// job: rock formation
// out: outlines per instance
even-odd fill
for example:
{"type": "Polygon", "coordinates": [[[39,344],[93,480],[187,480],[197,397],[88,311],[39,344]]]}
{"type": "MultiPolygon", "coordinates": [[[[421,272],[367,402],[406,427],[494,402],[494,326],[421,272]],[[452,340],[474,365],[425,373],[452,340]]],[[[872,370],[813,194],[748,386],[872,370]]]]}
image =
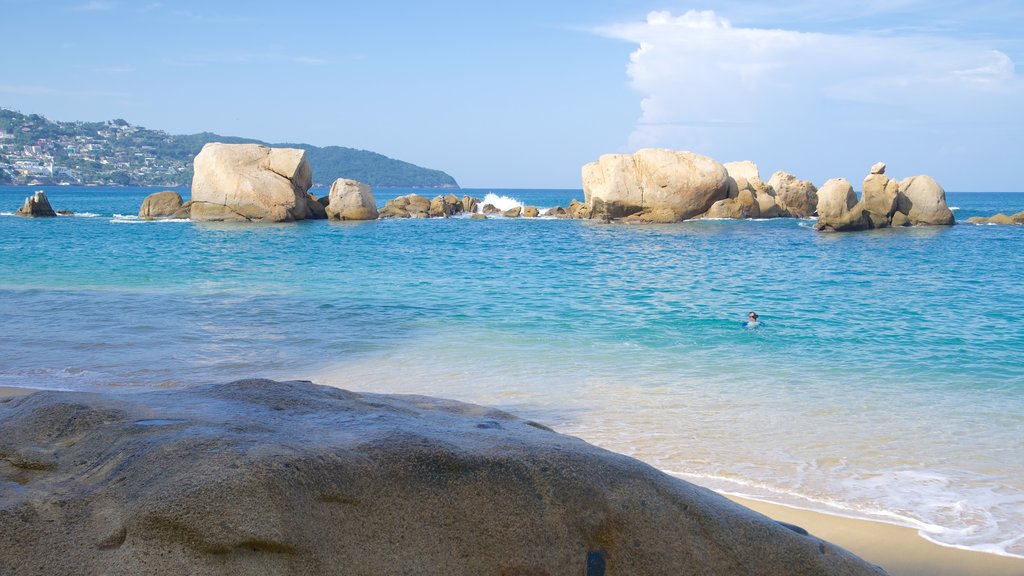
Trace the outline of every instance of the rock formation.
{"type": "Polygon", "coordinates": [[[747,189],[738,192],[737,196],[733,198],[727,198],[716,202],[703,217],[706,218],[724,218],[735,219],[758,218],[761,216],[760,211],[760,206],[753,192],[747,189]]]}
{"type": "Polygon", "coordinates": [[[889,226],[898,207],[899,189],[899,183],[884,175],[885,164],[879,163],[872,167],[872,173],[865,178],[862,185],[861,201],[863,205],[863,209],[867,211],[872,222],[872,228],[883,228],[889,226]],[[881,172],[874,172],[880,168],[881,172]],[[881,168],[877,167],[881,164],[881,168]]]}
{"type": "Polygon", "coordinates": [[[952,212],[947,208],[944,190],[930,176],[917,176],[898,182],[885,176],[886,165],[880,162],[871,167],[871,173],[864,179],[861,197],[859,203],[848,181],[841,179],[831,180],[818,193],[818,221],[814,228],[824,231],[849,231],[893,227],[925,225],[949,225],[954,223],[952,212]]]}
{"type": "Polygon", "coordinates": [[[182,208],[183,202],[181,195],[176,191],[168,190],[166,191],[158,192],[148,195],[142,203],[138,215],[141,218],[165,218],[173,216],[176,212],[182,208]]]}
{"type": "Polygon", "coordinates": [[[345,220],[375,220],[378,216],[378,212],[373,194],[369,185],[354,180],[338,178],[332,185],[328,197],[328,202],[325,208],[327,218],[345,220]]]}
{"type": "Polygon", "coordinates": [[[844,178],[835,178],[827,181],[817,192],[817,206],[818,220],[815,226],[816,230],[837,232],[863,230],[870,228],[873,224],[870,216],[859,201],[851,183],[844,178]]]}
{"type": "Polygon", "coordinates": [[[815,213],[818,201],[816,187],[810,181],[798,179],[794,175],[781,171],[777,171],[772,175],[767,185],[774,191],[776,200],[782,215],[798,218],[806,218],[811,216],[815,213]]]}
{"type": "Polygon", "coordinates": [[[582,172],[585,203],[590,205],[589,218],[613,219],[636,215],[642,220],[644,212],[658,212],[662,219],[670,213],[672,221],[686,220],[704,214],[717,201],[728,197],[729,181],[725,167],[708,157],[688,152],[680,152],[663,149],[642,149],[633,154],[610,154],[601,156],[597,162],[584,165],[582,172]]]}
{"type": "Polygon", "coordinates": [[[270,148],[262,145],[209,143],[205,145],[194,161],[191,214],[192,220],[228,220],[280,222],[306,219],[312,216],[307,193],[311,185],[311,173],[304,150],[298,149],[270,148]]]}
{"type": "Polygon", "coordinates": [[[973,223],[980,223],[1005,225],[1024,224],[1024,210],[1011,216],[1001,213],[996,214],[990,217],[971,217],[966,221],[973,223]]]}
{"type": "Polygon", "coordinates": [[[428,217],[431,205],[431,201],[424,197],[416,194],[410,194],[401,196],[387,202],[379,214],[379,218],[424,218],[428,217]]]}
{"type": "Polygon", "coordinates": [[[39,190],[25,200],[22,207],[16,211],[16,215],[26,217],[56,217],[56,213],[50,204],[44,191],[39,190]]]}
{"type": "Polygon", "coordinates": [[[955,223],[954,215],[947,205],[943,188],[932,178],[926,174],[905,179],[899,182],[900,200],[899,210],[907,215],[911,225],[951,225],[955,223]]]}
{"type": "Polygon", "coordinates": [[[710,491],[669,476],[649,466],[496,410],[426,397],[358,394],[308,383],[249,380],[229,384],[131,394],[43,392],[0,402],[0,564],[26,574],[471,574],[723,574],[878,575],[885,572],[828,543],[743,508],[710,491]]]}

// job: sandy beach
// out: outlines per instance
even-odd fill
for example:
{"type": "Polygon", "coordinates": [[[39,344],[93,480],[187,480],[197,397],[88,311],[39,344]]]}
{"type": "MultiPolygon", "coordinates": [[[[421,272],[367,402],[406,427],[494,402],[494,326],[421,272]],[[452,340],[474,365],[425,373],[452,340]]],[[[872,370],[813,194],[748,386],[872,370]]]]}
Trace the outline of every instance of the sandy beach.
{"type": "Polygon", "coordinates": [[[772,518],[801,526],[817,537],[832,542],[885,569],[894,576],[1024,576],[1024,560],[984,553],[940,546],[920,537],[914,529],[878,522],[855,519],[798,509],[729,496],[732,500],[772,518]]]}

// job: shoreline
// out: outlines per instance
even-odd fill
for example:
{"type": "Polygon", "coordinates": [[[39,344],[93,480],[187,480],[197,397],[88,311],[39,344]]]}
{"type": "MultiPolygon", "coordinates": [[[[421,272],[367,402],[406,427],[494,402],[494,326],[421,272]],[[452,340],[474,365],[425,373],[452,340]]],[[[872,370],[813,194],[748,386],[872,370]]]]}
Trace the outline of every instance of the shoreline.
{"type": "Polygon", "coordinates": [[[1024,572],[1024,559],[941,545],[923,538],[916,529],[874,520],[860,519],[797,508],[719,493],[730,500],[774,519],[802,527],[812,535],[842,547],[869,562],[879,565],[893,576],[969,576],[983,574],[990,576],[1021,576],[1024,572]]]}
{"type": "MultiPolygon", "coordinates": [[[[925,539],[913,528],[872,520],[854,518],[782,505],[716,492],[730,500],[773,519],[797,525],[805,529],[812,535],[837,545],[886,570],[893,576],[967,576],[977,574],[992,576],[1019,576],[1024,574],[1024,559],[940,545],[925,539]]],[[[0,386],[0,402],[34,393],[36,389],[0,386]]]]}

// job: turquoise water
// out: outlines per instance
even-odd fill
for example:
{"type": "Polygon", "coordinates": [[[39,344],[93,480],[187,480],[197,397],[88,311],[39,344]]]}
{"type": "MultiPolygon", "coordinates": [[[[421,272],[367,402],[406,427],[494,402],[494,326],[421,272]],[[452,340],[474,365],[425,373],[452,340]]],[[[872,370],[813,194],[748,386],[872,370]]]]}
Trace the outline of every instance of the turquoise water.
{"type": "MultiPolygon", "coordinates": [[[[76,210],[77,216],[30,220],[11,215],[33,188],[0,188],[0,386],[82,389],[176,387],[253,376],[308,379],[351,389],[438,395],[505,408],[715,489],[787,504],[911,525],[936,542],[1024,557],[1024,227],[971,225],[826,235],[814,232],[808,220],[708,221],[645,228],[563,220],[393,220],[361,223],[321,222],[257,225],[138,221],[133,217],[148,189],[45,188],[55,208],[76,210]],[[761,314],[762,328],[746,331],[742,323],[751,309],[761,314]]],[[[1024,194],[949,194],[957,218],[1024,210],[1024,194]]],[[[496,190],[500,194],[543,207],[582,197],[580,190],[496,190]]],[[[379,202],[409,191],[375,191],[379,202]]]]}

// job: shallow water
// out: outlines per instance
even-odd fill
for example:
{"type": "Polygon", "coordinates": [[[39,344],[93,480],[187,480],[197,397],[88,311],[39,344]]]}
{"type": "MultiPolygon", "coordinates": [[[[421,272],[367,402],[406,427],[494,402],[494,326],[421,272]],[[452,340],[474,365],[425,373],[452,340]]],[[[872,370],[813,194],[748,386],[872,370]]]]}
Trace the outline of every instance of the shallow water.
{"type": "MultiPolygon", "coordinates": [[[[559,220],[396,220],[360,223],[314,222],[274,225],[144,222],[131,217],[149,190],[46,188],[55,209],[72,208],[80,215],[39,221],[0,215],[0,386],[87,389],[181,386],[253,376],[309,379],[352,389],[439,395],[508,409],[710,487],[784,503],[913,525],[940,543],[1024,556],[1024,236],[1024,227],[962,225],[827,235],[813,232],[810,220],[708,221],[646,227],[559,220]],[[746,331],[742,323],[751,309],[761,313],[762,327],[746,331]]],[[[1024,194],[948,194],[958,218],[1024,210],[1024,194]]],[[[580,191],[492,191],[540,207],[566,203],[580,191]]],[[[0,212],[14,212],[31,188],[0,188],[0,212]]],[[[377,191],[378,203],[409,190],[377,191]]]]}

